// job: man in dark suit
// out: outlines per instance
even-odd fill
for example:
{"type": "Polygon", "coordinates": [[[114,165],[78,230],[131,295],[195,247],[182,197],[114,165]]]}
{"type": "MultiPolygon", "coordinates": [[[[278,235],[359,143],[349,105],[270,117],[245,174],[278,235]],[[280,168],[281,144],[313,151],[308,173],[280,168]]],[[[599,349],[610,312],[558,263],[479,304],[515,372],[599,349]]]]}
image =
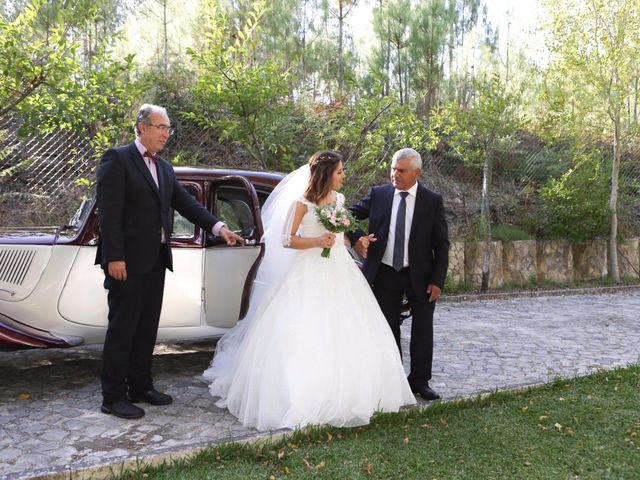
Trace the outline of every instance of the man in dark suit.
{"type": "Polygon", "coordinates": [[[405,147],[394,154],[391,167],[391,184],[372,188],[368,195],[350,209],[357,219],[369,219],[369,235],[362,232],[348,235],[357,252],[365,258],[363,269],[365,277],[371,283],[374,294],[390,326],[400,350],[400,324],[403,295],[407,297],[411,309],[412,317],[410,348],[410,361],[411,369],[408,378],[412,390],[427,400],[435,400],[440,396],[428,386],[432,371],[433,341],[433,315],[436,301],[440,296],[444,285],[448,264],[448,232],[442,197],[424,187],[417,181],[421,173],[422,161],[418,151],[405,147]]]}
{"type": "Polygon", "coordinates": [[[152,105],[142,105],[135,122],[136,139],[131,144],[106,150],[97,171],[97,198],[100,234],[96,263],[101,265],[105,273],[104,285],[108,292],[108,327],[104,344],[101,377],[103,396],[102,412],[124,418],[141,418],[145,411],[132,403],[141,401],[154,405],[168,405],[173,398],[154,389],[151,372],[152,358],[161,311],[166,267],[172,271],[172,255],[170,245],[172,226],[169,214],[172,207],[195,224],[223,238],[230,246],[243,241],[197,202],[177,181],[171,164],[156,155],[164,146],[172,132],[166,109],[152,105]]]}

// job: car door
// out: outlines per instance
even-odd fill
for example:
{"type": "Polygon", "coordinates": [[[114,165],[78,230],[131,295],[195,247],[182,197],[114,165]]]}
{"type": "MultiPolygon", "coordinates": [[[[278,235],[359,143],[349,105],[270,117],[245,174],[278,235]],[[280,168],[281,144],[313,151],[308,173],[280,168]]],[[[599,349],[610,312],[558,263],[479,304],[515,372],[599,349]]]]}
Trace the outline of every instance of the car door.
{"type": "MultiPolygon", "coordinates": [[[[199,327],[202,322],[202,294],[203,236],[202,230],[188,221],[176,211],[171,210],[173,221],[171,239],[174,267],[173,272],[166,272],[162,311],[159,329],[174,329],[169,333],[160,335],[161,338],[189,337],[189,332],[180,333],[184,327],[199,327]]],[[[66,321],[86,326],[107,328],[108,321],[107,292],[103,287],[104,275],[100,267],[94,264],[96,249],[94,239],[86,245],[63,247],[69,249],[74,248],[75,258],[67,276],[58,303],[58,311],[66,321]]],[[[205,198],[203,183],[192,181],[181,181],[182,187],[203,205],[205,198]]],[[[96,222],[94,236],[99,235],[96,222]]]]}
{"type": "Polygon", "coordinates": [[[206,323],[211,326],[222,328],[232,327],[246,313],[251,286],[265,247],[259,242],[263,232],[260,218],[258,197],[253,186],[245,177],[231,175],[212,180],[208,186],[209,207],[213,214],[226,223],[227,227],[239,234],[245,239],[244,245],[229,246],[219,237],[208,236],[206,243],[204,265],[204,307],[206,323]]]}

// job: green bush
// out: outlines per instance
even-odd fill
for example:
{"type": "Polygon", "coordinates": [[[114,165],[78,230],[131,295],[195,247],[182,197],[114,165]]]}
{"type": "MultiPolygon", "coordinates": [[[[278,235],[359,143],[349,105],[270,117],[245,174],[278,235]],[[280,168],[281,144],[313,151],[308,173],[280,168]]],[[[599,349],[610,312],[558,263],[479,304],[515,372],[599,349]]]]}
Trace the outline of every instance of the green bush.
{"type": "Polygon", "coordinates": [[[610,190],[610,177],[606,163],[597,153],[592,153],[581,156],[574,167],[557,179],[551,179],[540,191],[543,202],[541,229],[542,236],[546,238],[562,238],[578,242],[607,235],[609,231],[609,219],[608,202],[610,190]]]}
{"type": "Polygon", "coordinates": [[[516,226],[510,225],[499,225],[492,228],[492,238],[495,240],[506,241],[529,240],[533,237],[529,233],[522,229],[516,226]]]}

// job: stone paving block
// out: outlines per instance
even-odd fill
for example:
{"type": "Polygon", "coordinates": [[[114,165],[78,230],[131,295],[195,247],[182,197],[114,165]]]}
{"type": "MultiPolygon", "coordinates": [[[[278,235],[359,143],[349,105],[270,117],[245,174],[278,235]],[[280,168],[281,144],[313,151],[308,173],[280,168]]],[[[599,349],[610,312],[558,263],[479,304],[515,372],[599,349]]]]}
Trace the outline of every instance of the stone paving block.
{"type": "Polygon", "coordinates": [[[39,436],[40,439],[49,442],[59,442],[69,436],[69,432],[65,430],[57,429],[47,429],[47,431],[39,436]]]}
{"type": "Polygon", "coordinates": [[[13,463],[17,458],[21,456],[22,452],[19,448],[5,448],[0,451],[0,463],[13,463]]]}

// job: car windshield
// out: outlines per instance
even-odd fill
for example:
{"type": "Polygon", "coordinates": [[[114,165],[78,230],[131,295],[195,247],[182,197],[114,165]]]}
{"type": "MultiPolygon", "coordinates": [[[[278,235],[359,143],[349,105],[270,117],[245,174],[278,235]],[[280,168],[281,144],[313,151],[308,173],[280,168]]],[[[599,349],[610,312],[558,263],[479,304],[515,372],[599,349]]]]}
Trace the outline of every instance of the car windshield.
{"type": "Polygon", "coordinates": [[[90,212],[93,201],[93,197],[88,198],[84,199],[66,226],[68,228],[78,229],[82,226],[90,212]]]}

